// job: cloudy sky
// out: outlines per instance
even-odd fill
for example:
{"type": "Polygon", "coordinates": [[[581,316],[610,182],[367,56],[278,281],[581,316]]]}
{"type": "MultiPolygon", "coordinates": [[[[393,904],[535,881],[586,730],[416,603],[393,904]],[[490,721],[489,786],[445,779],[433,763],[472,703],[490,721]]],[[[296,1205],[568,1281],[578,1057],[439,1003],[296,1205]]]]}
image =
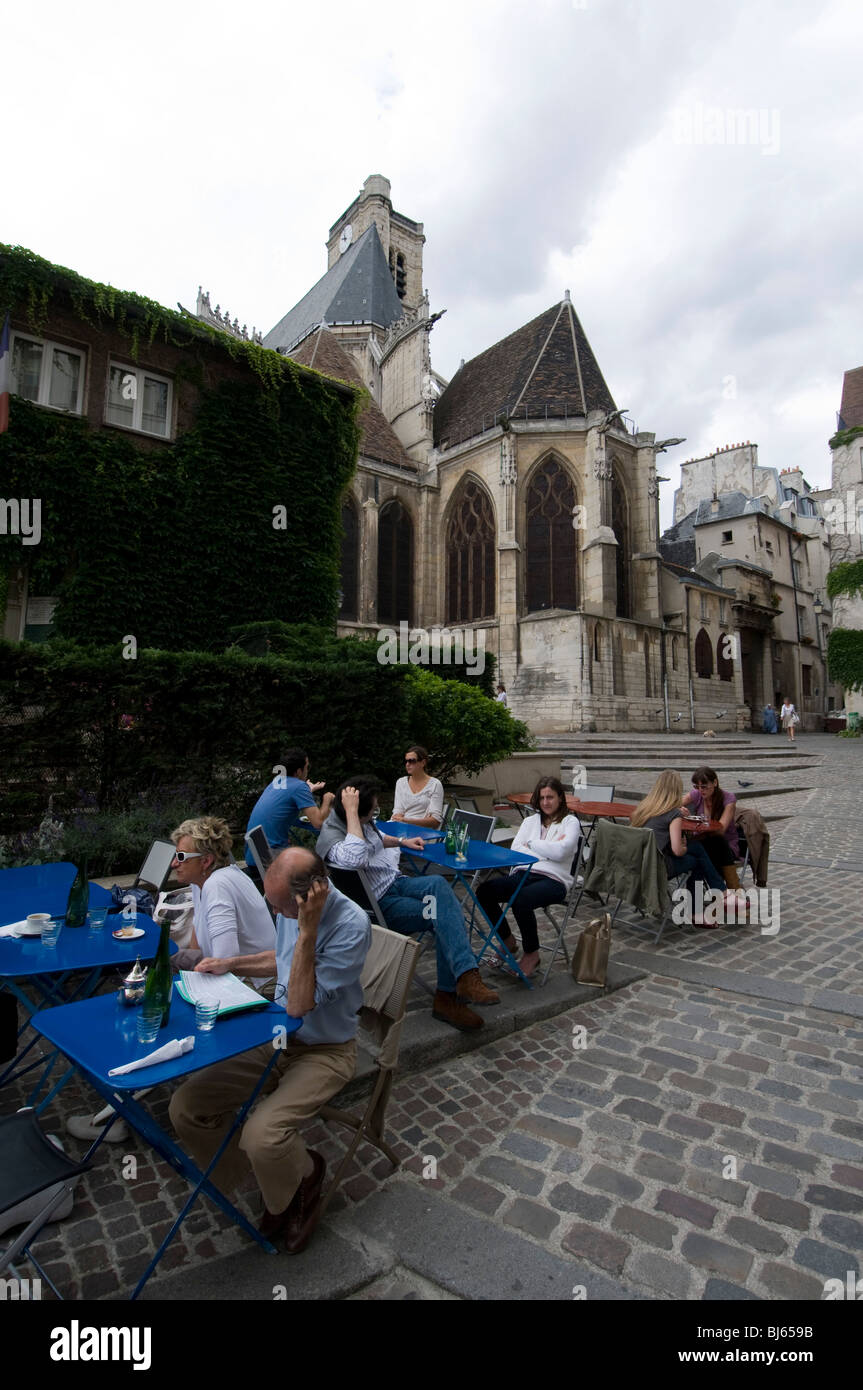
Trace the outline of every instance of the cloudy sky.
{"type": "MultiPolygon", "coordinates": [[[[425,278],[433,309],[449,311],[432,335],[433,364],[444,375],[570,292],[615,400],[641,428],[687,440],[661,463],[676,482],[679,461],[743,439],[757,442],[764,465],[801,467],[813,486],[829,483],[829,449],[845,369],[863,365],[860,153],[863,131],[859,78],[863,7],[849,0],[460,0],[418,7],[399,0],[309,5],[252,0],[246,5],[153,0],[147,7],[45,0],[37,9],[6,11],[3,23],[4,93],[8,117],[0,211],[0,236],[91,277],[173,304],[194,305],[198,283],[242,321],[268,331],[324,272],[326,231],[374,171],[390,178],[395,208],[426,225],[425,278]]],[[[670,521],[672,483],[663,488],[663,522],[670,521]]]]}

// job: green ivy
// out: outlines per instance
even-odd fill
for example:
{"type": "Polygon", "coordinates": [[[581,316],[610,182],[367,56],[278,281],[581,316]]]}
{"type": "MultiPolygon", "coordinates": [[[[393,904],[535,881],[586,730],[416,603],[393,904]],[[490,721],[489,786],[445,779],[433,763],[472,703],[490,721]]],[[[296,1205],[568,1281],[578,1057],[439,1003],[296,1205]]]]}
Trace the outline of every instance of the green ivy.
{"type": "Polygon", "coordinates": [[[841,595],[854,596],[863,593],[863,557],[852,561],[846,561],[836,565],[829,573],[827,579],[827,593],[831,598],[841,595]]]}
{"type": "Polygon", "coordinates": [[[844,430],[838,431],[832,436],[828,442],[828,447],[833,449],[850,444],[856,438],[863,435],[863,426],[854,426],[844,430]]]}
{"type": "Polygon", "coordinates": [[[863,689],[863,630],[841,628],[835,628],[829,633],[827,645],[827,662],[830,679],[840,685],[847,691],[851,691],[863,689]]]}
{"type": "Polygon", "coordinates": [[[59,415],[13,396],[9,430],[0,437],[0,461],[5,495],[41,499],[42,544],[27,550],[16,535],[0,536],[0,571],[27,559],[31,565],[31,592],[57,595],[56,633],[83,641],[117,641],[130,633],[142,647],[222,649],[227,629],[254,616],[290,617],[296,613],[325,626],[335,623],[342,533],[339,501],[355,467],[359,438],[354,407],[322,378],[306,382],[301,396],[288,375],[280,385],[277,414],[264,409],[258,382],[225,381],[203,394],[194,427],[158,451],[140,447],[124,434],[92,428],[86,420],[59,415]],[[286,507],[284,530],[273,527],[276,507],[286,507]]]}

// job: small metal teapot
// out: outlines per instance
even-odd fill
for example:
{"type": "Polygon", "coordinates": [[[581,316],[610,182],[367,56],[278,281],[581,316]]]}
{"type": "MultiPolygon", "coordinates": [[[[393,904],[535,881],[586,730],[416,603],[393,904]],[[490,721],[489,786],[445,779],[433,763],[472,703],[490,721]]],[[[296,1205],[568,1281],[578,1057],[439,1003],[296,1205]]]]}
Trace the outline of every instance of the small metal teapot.
{"type": "Polygon", "coordinates": [[[141,1003],[143,999],[147,972],[147,967],[141,965],[140,957],[137,957],[133,968],[125,978],[120,992],[123,1004],[128,1007],[141,1003]]]}

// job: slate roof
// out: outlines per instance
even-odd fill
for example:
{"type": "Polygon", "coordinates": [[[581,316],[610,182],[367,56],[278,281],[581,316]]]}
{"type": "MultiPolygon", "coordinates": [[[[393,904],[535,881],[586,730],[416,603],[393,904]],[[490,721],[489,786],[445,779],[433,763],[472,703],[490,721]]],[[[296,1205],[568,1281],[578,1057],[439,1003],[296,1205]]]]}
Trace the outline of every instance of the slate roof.
{"type": "Polygon", "coordinates": [[[519,418],[544,418],[547,409],[549,417],[582,416],[595,409],[614,411],[616,407],[570,300],[565,299],[461,367],[440,397],[434,410],[434,442],[437,447],[455,444],[493,426],[500,413],[519,418]]]}
{"type": "Polygon", "coordinates": [[[839,429],[846,429],[858,426],[863,426],[863,367],[844,372],[843,389],[840,410],[839,429]]]}
{"type": "MultiPolygon", "coordinates": [[[[288,355],[295,361],[337,379],[364,386],[360,372],[354,360],[341,345],[337,337],[325,328],[318,328],[314,333],[306,337],[299,347],[288,355]]],[[[362,456],[418,471],[418,464],[408,456],[396,434],[375,402],[369,398],[361,409],[359,418],[362,434],[360,452],[362,456]]]]}
{"type": "Polygon", "coordinates": [[[698,573],[690,566],[673,562],[663,558],[662,565],[674,578],[681,582],[686,582],[719,594],[724,597],[733,596],[735,591],[717,584],[698,573]]]}
{"type": "Polygon", "coordinates": [[[279,322],[264,338],[263,346],[273,349],[282,349],[288,352],[323,322],[328,324],[350,322],[374,323],[387,327],[403,316],[404,308],[395,288],[376,226],[372,224],[311,289],[279,322]]]}

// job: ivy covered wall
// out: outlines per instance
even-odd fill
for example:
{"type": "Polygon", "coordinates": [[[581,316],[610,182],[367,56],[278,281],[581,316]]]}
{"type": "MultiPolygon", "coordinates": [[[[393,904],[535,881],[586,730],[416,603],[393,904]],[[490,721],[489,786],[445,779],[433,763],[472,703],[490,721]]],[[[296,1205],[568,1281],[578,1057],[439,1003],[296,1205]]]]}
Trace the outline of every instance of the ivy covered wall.
{"type": "Polygon", "coordinates": [[[29,562],[31,592],[59,596],[54,622],[58,634],[88,642],[113,642],[131,634],[142,648],[222,648],[227,627],[266,618],[335,623],[341,541],[340,498],[355,468],[360,437],[356,418],[359,394],[251,343],[245,343],[132,294],[90,282],[19,249],[0,246],[0,319],[11,309],[13,327],[50,338],[53,324],[74,322],[91,358],[107,361],[109,350],[164,371],[168,362],[178,395],[179,432],[173,443],[155,441],[101,425],[102,373],[92,369],[88,380],[89,418],[60,414],[12,397],[9,430],[0,437],[0,496],[41,500],[41,544],[25,547],[18,536],[0,534],[0,571],[29,562]]]}

